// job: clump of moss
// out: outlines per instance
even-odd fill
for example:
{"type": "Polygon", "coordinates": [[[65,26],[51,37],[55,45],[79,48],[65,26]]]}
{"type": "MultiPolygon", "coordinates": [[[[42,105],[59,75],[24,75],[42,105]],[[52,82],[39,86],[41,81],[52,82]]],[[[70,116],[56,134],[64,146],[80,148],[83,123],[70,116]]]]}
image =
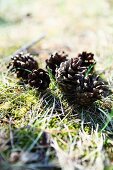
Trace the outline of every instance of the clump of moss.
{"type": "Polygon", "coordinates": [[[13,82],[16,80],[12,79],[12,80],[4,82],[1,81],[0,89],[1,93],[0,98],[0,109],[1,117],[13,117],[11,118],[20,120],[26,113],[27,112],[37,103],[38,99],[35,94],[35,91],[31,89],[24,89],[24,87],[19,85],[13,82]]]}

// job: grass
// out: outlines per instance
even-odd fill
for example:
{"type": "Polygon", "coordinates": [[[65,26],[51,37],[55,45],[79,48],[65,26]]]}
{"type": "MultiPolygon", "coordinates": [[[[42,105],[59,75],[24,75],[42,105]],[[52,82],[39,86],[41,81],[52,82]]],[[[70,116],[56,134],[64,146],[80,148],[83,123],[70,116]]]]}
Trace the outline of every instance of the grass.
{"type": "MultiPolygon", "coordinates": [[[[74,57],[79,52],[86,50],[89,52],[94,52],[97,63],[97,71],[101,72],[101,76],[108,81],[110,87],[113,91],[112,83],[113,77],[112,61],[113,57],[112,38],[113,33],[112,30],[113,21],[112,12],[112,1],[106,1],[108,0],[91,2],[87,0],[87,2],[70,0],[49,1],[46,0],[38,1],[38,6],[36,1],[31,1],[28,4],[27,1],[13,0],[8,4],[6,0],[2,1],[0,17],[0,29],[1,33],[0,38],[0,105],[0,169],[7,170],[23,169],[27,170],[46,169],[55,169],[72,170],[76,169],[81,170],[87,169],[88,170],[113,170],[113,96],[112,94],[101,100],[98,100],[94,105],[87,108],[82,108],[77,105],[70,105],[63,96],[57,84],[49,71],[51,82],[49,89],[45,93],[41,93],[25,84],[7,72],[6,66],[8,65],[7,58],[23,44],[32,40],[36,36],[44,31],[47,32],[47,38],[41,43],[35,46],[31,51],[42,50],[49,50],[49,52],[55,51],[61,49],[68,51],[70,56],[74,57]],[[26,13],[31,13],[31,17],[26,17],[26,13]],[[15,11],[18,11],[18,15],[15,15],[15,11]]],[[[44,61],[49,55],[42,52],[37,59],[42,67],[44,67],[44,61]]],[[[88,75],[93,66],[88,69],[88,75]]]]}
{"type": "MultiPolygon", "coordinates": [[[[111,153],[107,152],[109,148],[106,141],[111,140],[109,136],[112,135],[112,129],[113,125],[112,118],[112,110],[109,114],[108,108],[101,108],[101,105],[90,106],[86,109],[81,109],[78,107],[72,107],[64,100],[62,95],[55,81],[50,72],[49,72],[51,80],[50,89],[44,93],[40,93],[34,89],[30,88],[28,85],[20,83],[16,78],[12,77],[6,73],[2,75],[1,79],[0,88],[1,93],[0,98],[0,118],[2,127],[1,132],[5,130],[5,139],[1,140],[1,155],[8,163],[11,159],[11,154],[14,152],[18,152],[20,157],[16,164],[18,165],[18,161],[23,165],[26,164],[27,169],[27,163],[33,164],[34,161],[37,166],[40,166],[41,161],[46,163],[44,166],[49,167],[49,165],[54,166],[59,166],[64,167],[68,169],[72,169],[77,168],[82,169],[86,168],[88,169],[95,168],[95,169],[99,166],[100,169],[108,165],[108,161],[111,153]],[[50,141],[48,146],[42,145],[42,147],[40,142],[44,140],[45,144],[48,140],[50,141]],[[38,153],[40,158],[42,153],[43,155],[44,153],[42,161],[37,156],[38,153]],[[46,139],[43,139],[43,132],[47,135],[46,139]],[[30,154],[33,154],[33,160],[30,160],[30,154]],[[28,158],[25,159],[26,154],[28,154],[28,158]],[[48,149],[44,150],[45,146],[48,149]],[[104,147],[105,144],[108,147],[104,147]],[[54,162],[58,162],[59,160],[59,164],[54,162]],[[67,158],[68,162],[66,164],[67,158]]],[[[13,159],[11,166],[16,162],[13,159]]]]}

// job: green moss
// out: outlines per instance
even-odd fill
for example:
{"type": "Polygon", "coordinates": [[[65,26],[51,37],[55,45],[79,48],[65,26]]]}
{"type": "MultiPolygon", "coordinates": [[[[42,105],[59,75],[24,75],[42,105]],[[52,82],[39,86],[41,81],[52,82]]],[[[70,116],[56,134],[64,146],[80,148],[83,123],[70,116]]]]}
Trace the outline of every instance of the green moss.
{"type": "Polygon", "coordinates": [[[11,82],[10,83],[7,79],[7,83],[3,84],[5,83],[1,82],[0,91],[2,92],[0,96],[0,106],[1,116],[5,117],[3,116],[9,115],[15,119],[21,119],[31,108],[32,107],[36,104],[38,99],[35,95],[35,94],[34,90],[25,89],[21,86],[18,85],[12,82],[15,80],[11,80],[11,82]]]}

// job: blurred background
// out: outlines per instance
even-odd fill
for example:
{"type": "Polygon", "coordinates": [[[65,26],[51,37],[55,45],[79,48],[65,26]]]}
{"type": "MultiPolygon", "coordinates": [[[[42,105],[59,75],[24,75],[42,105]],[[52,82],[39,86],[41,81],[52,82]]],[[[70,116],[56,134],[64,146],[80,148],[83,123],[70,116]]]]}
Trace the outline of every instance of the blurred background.
{"type": "MultiPolygon", "coordinates": [[[[65,50],[72,56],[76,56],[80,52],[84,51],[93,52],[98,63],[97,66],[100,71],[106,69],[106,74],[111,73],[113,61],[113,0],[93,0],[95,1],[87,0],[0,0],[0,57],[3,58],[11,54],[16,50],[26,43],[31,41],[40,35],[46,34],[45,39],[33,47],[35,52],[38,50],[52,51],[61,50],[65,50]]],[[[42,62],[46,55],[41,55],[42,62]]]]}

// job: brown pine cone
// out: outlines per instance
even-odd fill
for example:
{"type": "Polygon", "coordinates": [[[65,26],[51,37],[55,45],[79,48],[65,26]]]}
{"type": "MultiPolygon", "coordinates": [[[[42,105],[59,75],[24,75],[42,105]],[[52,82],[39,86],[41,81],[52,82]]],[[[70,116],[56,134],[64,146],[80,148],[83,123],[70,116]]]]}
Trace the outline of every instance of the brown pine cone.
{"type": "Polygon", "coordinates": [[[32,72],[33,69],[38,69],[38,65],[37,61],[34,60],[32,56],[28,53],[24,53],[22,52],[18,54],[11,58],[12,61],[10,62],[7,68],[12,72],[16,73],[18,78],[21,78],[26,80],[28,79],[28,75],[32,72]]]}
{"type": "Polygon", "coordinates": [[[83,52],[79,54],[78,55],[78,59],[79,57],[82,61],[82,65],[81,66],[89,67],[91,65],[97,64],[96,63],[94,59],[94,54],[92,53],[83,52]]]}
{"type": "Polygon", "coordinates": [[[29,83],[31,87],[37,88],[39,91],[44,90],[45,90],[49,87],[50,81],[50,79],[47,73],[47,72],[42,69],[36,69],[38,70],[33,70],[32,73],[29,74],[28,79],[28,83],[29,83]]]}
{"type": "Polygon", "coordinates": [[[86,77],[87,67],[88,66],[83,66],[81,57],[79,57],[77,58],[71,59],[61,64],[59,69],[57,69],[56,74],[56,79],[59,85],[59,86],[64,94],[64,95],[68,97],[70,101],[74,100],[77,103],[81,105],[87,105],[92,103],[98,99],[100,99],[104,90],[106,89],[106,86],[103,81],[98,78],[100,77],[94,74],[88,74],[86,77]]]}
{"type": "Polygon", "coordinates": [[[55,55],[52,54],[50,58],[46,60],[46,68],[49,68],[52,72],[52,73],[55,77],[56,69],[57,68],[58,68],[62,62],[66,61],[68,59],[66,59],[68,55],[67,54],[66,55],[64,51],[60,53],[56,52],[58,53],[55,53],[55,55]]]}

